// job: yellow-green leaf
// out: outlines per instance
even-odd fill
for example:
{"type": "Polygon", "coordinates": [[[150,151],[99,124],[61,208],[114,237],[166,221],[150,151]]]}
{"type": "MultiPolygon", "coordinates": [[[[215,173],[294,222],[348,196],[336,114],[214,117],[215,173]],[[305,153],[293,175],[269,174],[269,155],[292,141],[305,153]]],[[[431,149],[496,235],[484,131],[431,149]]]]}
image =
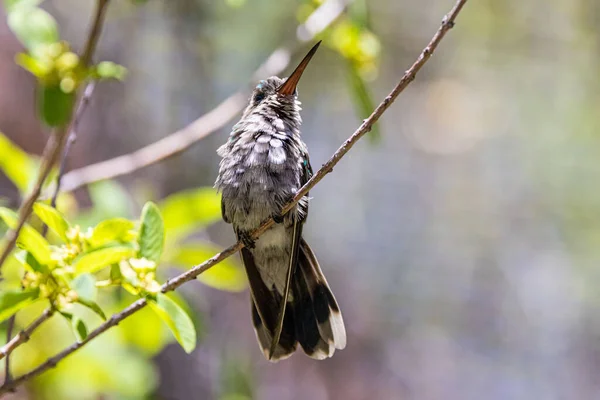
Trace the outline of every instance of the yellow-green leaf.
{"type": "Polygon", "coordinates": [[[133,247],[123,246],[114,246],[91,251],[80,256],[74,261],[73,265],[77,273],[82,273],[86,272],[90,273],[94,273],[106,267],[125,259],[130,258],[135,256],[136,252],[133,247]]]}
{"type": "Polygon", "coordinates": [[[95,69],[96,74],[99,78],[104,79],[109,79],[111,78],[121,80],[125,78],[127,72],[126,68],[120,65],[113,62],[108,61],[105,61],[98,63],[95,69]]]}
{"type": "Polygon", "coordinates": [[[91,237],[89,239],[89,243],[94,247],[99,247],[114,241],[128,241],[130,236],[130,232],[134,227],[134,223],[128,219],[122,218],[113,218],[101,222],[93,229],[91,237]]]}
{"type": "Polygon", "coordinates": [[[166,324],[182,347],[187,353],[191,353],[194,349],[196,345],[196,333],[194,325],[190,317],[181,306],[164,294],[159,294],[154,298],[148,298],[148,304],[166,324]]]}
{"type": "Polygon", "coordinates": [[[24,250],[20,250],[14,253],[16,259],[27,269],[31,271],[42,273],[47,273],[49,268],[45,265],[41,265],[30,252],[24,250]]]}
{"type": "MultiPolygon", "coordinates": [[[[242,268],[230,258],[214,266],[197,277],[198,280],[209,286],[222,290],[237,292],[244,290],[247,282],[246,276],[242,268]]],[[[192,243],[188,243],[178,248],[174,256],[171,261],[178,265],[188,268],[203,262],[212,257],[221,250],[218,247],[208,242],[196,242],[192,243]]]]}
{"type": "Polygon", "coordinates": [[[194,231],[203,229],[209,225],[221,220],[221,198],[213,187],[205,187],[197,189],[189,190],[178,192],[168,197],[158,205],[165,222],[165,228],[170,241],[186,235],[194,231]]]}
{"type": "Polygon", "coordinates": [[[28,189],[30,183],[34,178],[38,163],[37,158],[29,155],[20,148],[10,141],[7,137],[0,133],[0,168],[22,194],[28,189]]]}
{"type": "MultiPolygon", "coordinates": [[[[172,340],[160,318],[150,307],[146,307],[119,323],[118,328],[126,341],[135,346],[148,356],[153,356],[163,349],[166,343],[172,340]]],[[[123,304],[121,309],[130,304],[129,300],[123,304]]]]}
{"type": "Polygon", "coordinates": [[[71,283],[71,287],[77,294],[79,299],[86,301],[95,301],[97,293],[97,289],[95,285],[96,281],[95,277],[89,273],[84,273],[77,276],[71,283]]]}
{"type": "Polygon", "coordinates": [[[66,234],[70,226],[61,213],[54,208],[49,205],[40,202],[36,202],[33,207],[34,213],[53,231],[65,242],[68,240],[66,234]]]}
{"type": "Polygon", "coordinates": [[[4,5],[5,9],[7,12],[11,12],[17,7],[21,7],[25,6],[30,7],[34,7],[40,4],[43,0],[4,0],[4,5]]]}
{"type": "Polygon", "coordinates": [[[11,6],[7,21],[10,28],[22,44],[32,53],[39,54],[42,47],[56,42],[59,40],[58,26],[55,20],[49,13],[42,9],[20,1],[20,5],[15,4],[11,6]]]}
{"type": "Polygon", "coordinates": [[[1,322],[7,319],[15,313],[20,310],[36,301],[39,297],[39,289],[33,289],[35,290],[19,291],[6,291],[0,292],[0,322],[1,322]]]}
{"type": "Polygon", "coordinates": [[[141,223],[140,232],[138,240],[140,249],[139,252],[139,256],[153,261],[158,262],[162,253],[164,244],[164,223],[158,208],[153,202],[147,202],[143,208],[141,218],[141,223]]]}
{"type": "MultiPolygon", "coordinates": [[[[49,255],[51,254],[48,242],[46,240],[42,235],[29,225],[25,224],[22,228],[17,241],[18,246],[30,252],[40,264],[49,264],[51,260],[49,255]]],[[[18,222],[18,217],[16,213],[8,208],[0,207],[0,218],[12,229],[16,229],[18,222]]]]}
{"type": "Polygon", "coordinates": [[[96,302],[80,298],[76,300],[76,303],[80,304],[88,308],[94,312],[104,320],[106,320],[106,316],[104,312],[101,308],[96,302]]]}
{"type": "Polygon", "coordinates": [[[52,64],[33,57],[28,54],[21,53],[16,55],[15,60],[16,63],[36,77],[39,78],[43,78],[47,76],[52,70],[52,64]]]}

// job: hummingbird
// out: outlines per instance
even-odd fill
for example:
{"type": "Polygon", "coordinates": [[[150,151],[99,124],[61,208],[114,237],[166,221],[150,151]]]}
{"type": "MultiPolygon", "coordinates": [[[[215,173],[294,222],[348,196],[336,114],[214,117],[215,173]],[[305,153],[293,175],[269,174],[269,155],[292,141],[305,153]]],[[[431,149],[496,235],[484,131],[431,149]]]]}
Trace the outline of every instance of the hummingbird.
{"type": "Polygon", "coordinates": [[[267,360],[274,362],[291,357],[299,344],[309,357],[321,360],[332,356],[336,349],[343,349],[346,344],[346,333],[341,312],[314,253],[302,236],[302,229],[307,217],[309,198],[307,193],[285,216],[279,212],[312,176],[308,150],[300,135],[300,104],[296,87],[305,69],[320,45],[320,40],[308,53],[286,80],[274,76],[259,82],[252,94],[239,122],[234,126],[227,142],[216,151],[221,158],[219,172],[215,186],[222,194],[221,208],[224,221],[232,224],[236,236],[245,246],[240,252],[249,282],[251,298],[251,316],[259,346],[267,360]],[[250,233],[269,218],[274,218],[275,224],[254,241],[250,233]]]}

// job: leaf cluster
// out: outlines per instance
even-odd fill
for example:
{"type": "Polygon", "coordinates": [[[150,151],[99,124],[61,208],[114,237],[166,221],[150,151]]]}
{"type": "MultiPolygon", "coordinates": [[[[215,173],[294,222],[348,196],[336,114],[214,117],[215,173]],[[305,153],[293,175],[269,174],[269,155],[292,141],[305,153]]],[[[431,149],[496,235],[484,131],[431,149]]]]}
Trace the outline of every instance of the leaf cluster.
{"type": "Polygon", "coordinates": [[[51,127],[64,125],[70,120],[76,98],[77,89],[86,81],[90,79],[124,79],[126,72],[125,68],[112,62],[104,61],[94,65],[84,65],[77,54],[71,51],[69,43],[60,40],[58,25],[53,17],[38,5],[42,2],[38,0],[5,0],[8,24],[10,28],[26,49],[27,53],[21,53],[16,56],[16,63],[36,77],[38,84],[37,90],[38,96],[38,110],[41,120],[51,127]]]}

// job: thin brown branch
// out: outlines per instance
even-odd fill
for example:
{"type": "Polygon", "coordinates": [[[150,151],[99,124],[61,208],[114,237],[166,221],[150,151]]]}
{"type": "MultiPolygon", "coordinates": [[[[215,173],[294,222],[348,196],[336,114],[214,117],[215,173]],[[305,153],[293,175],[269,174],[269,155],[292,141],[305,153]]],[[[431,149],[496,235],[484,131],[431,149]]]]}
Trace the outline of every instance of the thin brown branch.
{"type": "MultiPolygon", "coordinates": [[[[179,154],[194,144],[225,126],[245,107],[249,93],[249,88],[244,88],[226,99],[215,108],[182,129],[170,134],[159,140],[131,153],[123,155],[74,170],[65,174],[62,184],[62,190],[68,192],[95,182],[114,178],[125,175],[154,164],[179,154]]],[[[343,12],[349,0],[328,0],[313,12],[306,21],[297,28],[297,35],[298,42],[303,43],[310,41],[335,21],[343,12]]],[[[257,70],[253,75],[253,80],[279,74],[289,65],[292,51],[284,47],[275,50],[257,70]]]]}
{"type": "Polygon", "coordinates": [[[16,228],[8,231],[6,235],[6,244],[0,255],[0,268],[12,250],[16,243],[19,234],[27,219],[31,213],[33,205],[39,196],[43,184],[57,160],[64,143],[66,128],[61,128],[54,131],[50,137],[45,147],[42,157],[40,171],[32,192],[27,197],[22,204],[18,212],[18,220],[16,228]]]}
{"type": "Polygon", "coordinates": [[[96,81],[91,81],[86,86],[75,113],[74,121],[61,156],[61,159],[58,174],[51,201],[52,208],[56,206],[57,198],[61,188],[62,179],[65,172],[67,157],[71,147],[76,140],[80,122],[90,100],[96,85],[96,81]]]}
{"type": "MultiPolygon", "coordinates": [[[[444,18],[440,27],[414,63],[405,73],[391,92],[378,106],[373,112],[333,155],[301,189],[293,199],[282,210],[282,214],[290,211],[303,196],[319,182],[323,179],[354,145],[358,140],[366,134],[395,100],[400,93],[415,79],[417,73],[429,59],[447,32],[454,26],[454,22],[467,0],[458,0],[454,7],[444,18]]],[[[119,313],[115,314],[107,321],[90,333],[87,338],[80,342],[75,343],[29,372],[16,379],[8,385],[0,386],[0,395],[55,366],[63,359],[82,347],[96,337],[147,305],[146,299],[139,299],[119,313]]],[[[186,282],[194,279],[199,275],[237,252],[244,246],[240,241],[186,272],[166,282],[161,289],[163,293],[174,290],[186,282]]],[[[252,237],[256,239],[274,224],[274,220],[269,219],[258,228],[252,232],[252,237]]]]}
{"type": "Polygon", "coordinates": [[[47,308],[36,320],[34,320],[31,324],[21,331],[3,346],[0,349],[0,360],[10,355],[12,351],[22,344],[26,342],[30,339],[31,334],[42,324],[50,318],[53,314],[53,310],[51,308],[47,308]]]}
{"type": "MultiPolygon", "coordinates": [[[[12,376],[10,366],[10,360],[9,353],[6,353],[5,366],[5,372],[4,385],[12,381],[12,376]]],[[[8,321],[7,326],[6,336],[7,346],[11,339],[15,322],[15,315],[12,315],[8,321]]],[[[0,349],[0,352],[2,352],[2,349],[0,349]]],[[[0,357],[1,360],[1,354],[0,357]]]]}
{"type": "Polygon", "coordinates": [[[93,21],[81,58],[82,66],[88,67],[91,61],[101,34],[104,23],[106,13],[109,0],[97,0],[93,21]]]}

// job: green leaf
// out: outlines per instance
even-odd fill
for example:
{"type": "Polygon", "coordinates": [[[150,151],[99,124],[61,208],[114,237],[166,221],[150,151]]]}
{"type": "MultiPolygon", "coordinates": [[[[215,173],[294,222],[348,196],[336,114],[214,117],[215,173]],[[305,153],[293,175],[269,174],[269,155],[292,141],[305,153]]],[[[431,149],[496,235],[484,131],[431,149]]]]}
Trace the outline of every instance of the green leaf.
{"type": "Polygon", "coordinates": [[[121,217],[130,215],[130,200],[129,195],[120,184],[115,181],[108,180],[95,183],[90,185],[88,189],[94,207],[86,212],[80,213],[74,217],[74,222],[81,226],[94,226],[109,218],[121,217]]]}
{"type": "Polygon", "coordinates": [[[0,322],[4,321],[20,310],[39,299],[39,289],[31,289],[33,290],[19,291],[4,291],[0,293],[0,322]]]}
{"type": "Polygon", "coordinates": [[[243,7],[246,4],[247,0],[225,0],[226,4],[230,7],[235,9],[243,7]]]}
{"type": "MultiPolygon", "coordinates": [[[[353,100],[358,114],[360,118],[365,119],[369,117],[375,108],[375,104],[366,84],[353,62],[348,62],[348,68],[349,84],[353,100]]],[[[372,143],[376,143],[382,138],[377,124],[374,124],[368,136],[371,142],[372,143]]]]}
{"type": "Polygon", "coordinates": [[[158,207],[153,203],[147,202],[143,208],[141,218],[141,223],[140,232],[138,240],[140,249],[139,252],[139,257],[143,257],[152,261],[158,262],[162,253],[164,244],[164,224],[158,207]]]}
{"type": "Polygon", "coordinates": [[[213,187],[204,187],[197,189],[182,191],[168,197],[158,205],[165,222],[165,227],[169,241],[175,240],[192,232],[206,228],[209,225],[221,220],[221,198],[213,187]]]}
{"type": "Polygon", "coordinates": [[[191,353],[194,349],[196,345],[196,333],[194,325],[190,317],[181,306],[164,294],[158,294],[155,299],[148,297],[148,304],[166,324],[182,347],[187,353],[191,353]]]}
{"type": "MultiPolygon", "coordinates": [[[[139,349],[146,355],[150,357],[155,355],[162,350],[167,342],[171,340],[171,336],[162,322],[160,317],[149,307],[145,307],[119,323],[118,327],[127,343],[135,346],[139,349]]],[[[122,309],[129,305],[131,301],[124,301],[119,308],[122,309]]]]}
{"type": "Polygon", "coordinates": [[[20,148],[10,141],[7,137],[0,133],[0,168],[22,194],[27,191],[29,184],[35,177],[35,173],[38,163],[35,157],[29,155],[20,148]]]}
{"type": "Polygon", "coordinates": [[[43,46],[58,42],[59,38],[58,26],[55,20],[49,13],[42,9],[23,2],[17,5],[15,1],[13,1],[8,14],[8,25],[15,35],[20,41],[32,54],[36,55],[40,53],[43,46]]]}
{"type": "Polygon", "coordinates": [[[40,4],[44,0],[4,0],[4,6],[6,11],[10,13],[10,12],[14,11],[15,8],[20,7],[34,7],[40,4]]]}
{"type": "Polygon", "coordinates": [[[48,267],[39,263],[31,253],[24,250],[19,251],[15,252],[15,258],[24,266],[31,271],[42,273],[46,273],[49,272],[48,267]]]}
{"type": "Polygon", "coordinates": [[[142,285],[138,278],[136,271],[135,272],[129,263],[119,263],[119,273],[123,280],[122,287],[132,294],[137,295],[140,291],[138,288],[142,285]]]}
{"type": "MultiPolygon", "coordinates": [[[[51,261],[49,244],[43,236],[28,224],[25,224],[22,228],[18,238],[17,243],[20,247],[30,252],[40,264],[48,265],[51,261]]],[[[8,208],[0,207],[0,218],[12,229],[16,229],[18,222],[18,218],[17,214],[8,208]]]]}
{"type": "Polygon", "coordinates": [[[124,215],[129,215],[130,202],[128,194],[124,187],[117,182],[108,180],[110,181],[103,181],[92,184],[89,188],[91,198],[95,209],[99,209],[104,216],[103,219],[110,217],[118,217],[124,215]]]}
{"type": "Polygon", "coordinates": [[[110,280],[115,282],[120,281],[123,277],[120,270],[120,266],[117,264],[113,264],[112,266],[111,264],[110,276],[110,280]]]}
{"type": "Polygon", "coordinates": [[[127,69],[120,65],[113,62],[107,61],[103,61],[98,64],[95,69],[96,75],[101,79],[115,79],[122,80],[126,77],[127,69]]]}
{"type": "Polygon", "coordinates": [[[33,57],[28,54],[22,53],[16,55],[15,62],[24,69],[29,72],[36,77],[39,78],[47,77],[51,72],[52,68],[52,64],[33,57]]]}
{"type": "Polygon", "coordinates": [[[75,302],[84,306],[95,312],[98,315],[104,320],[106,320],[106,316],[104,312],[101,308],[96,302],[92,301],[85,300],[81,298],[80,298],[75,301],[75,302]]]}
{"type": "Polygon", "coordinates": [[[108,247],[91,251],[76,258],[73,265],[77,273],[94,273],[106,267],[125,259],[130,258],[135,256],[136,252],[133,247],[123,246],[116,246],[112,247],[108,247]]]}
{"type": "Polygon", "coordinates": [[[76,277],[71,283],[71,288],[76,292],[80,300],[91,302],[95,301],[97,294],[96,282],[96,278],[92,275],[88,273],[84,273],[76,277]]]}
{"type": "Polygon", "coordinates": [[[73,331],[78,342],[81,342],[86,339],[88,335],[88,331],[86,326],[84,322],[80,318],[74,317],[71,320],[73,331]]]}
{"type": "Polygon", "coordinates": [[[60,315],[64,317],[69,323],[71,322],[73,318],[73,314],[68,312],[62,311],[58,311],[60,315]]]}
{"type": "Polygon", "coordinates": [[[64,126],[70,120],[76,97],[76,93],[73,91],[69,93],[64,93],[60,86],[48,86],[38,85],[38,107],[41,120],[49,126],[51,127],[64,126]]]}
{"type": "Polygon", "coordinates": [[[61,213],[54,208],[44,203],[36,202],[33,206],[33,210],[36,215],[53,231],[64,241],[67,242],[68,240],[66,234],[70,226],[61,213]]]}
{"type": "Polygon", "coordinates": [[[371,26],[370,21],[369,10],[367,4],[367,0],[354,0],[348,10],[348,14],[355,25],[362,29],[367,29],[371,26]]]}
{"type": "Polygon", "coordinates": [[[130,232],[134,227],[134,223],[131,221],[124,218],[113,218],[101,222],[94,228],[91,236],[89,239],[89,243],[94,247],[99,247],[114,241],[127,241],[130,237],[130,232]]]}
{"type": "MultiPolygon", "coordinates": [[[[198,275],[197,279],[208,286],[221,290],[237,292],[241,291],[245,289],[247,280],[244,272],[240,266],[229,258],[198,275]]],[[[194,243],[188,243],[178,248],[171,261],[176,264],[189,268],[202,262],[212,257],[221,250],[218,247],[208,242],[196,242],[194,243]]]]}

